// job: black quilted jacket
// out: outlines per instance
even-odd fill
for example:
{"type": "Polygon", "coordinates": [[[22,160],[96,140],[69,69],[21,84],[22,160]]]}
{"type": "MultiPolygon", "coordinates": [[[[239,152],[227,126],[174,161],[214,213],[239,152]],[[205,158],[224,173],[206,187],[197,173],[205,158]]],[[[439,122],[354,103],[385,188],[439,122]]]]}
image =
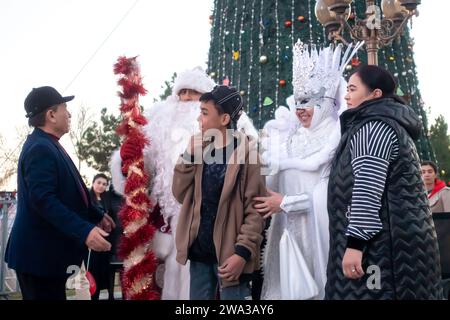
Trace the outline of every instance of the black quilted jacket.
{"type": "Polygon", "coordinates": [[[413,140],[419,136],[421,126],[418,118],[410,108],[392,99],[381,98],[369,101],[357,108],[345,111],[341,116],[342,138],[333,161],[328,190],[328,202],[330,241],[330,250],[327,271],[326,299],[442,299],[442,290],[440,284],[441,277],[438,247],[433,222],[420,172],[419,160],[413,140]],[[383,227],[379,233],[369,241],[363,252],[362,265],[367,274],[357,281],[345,278],[342,271],[342,260],[346,247],[347,240],[345,234],[348,224],[346,213],[351,201],[354,179],[351,165],[350,142],[353,135],[366,123],[373,120],[380,120],[390,125],[396,132],[399,142],[399,157],[390,164],[380,211],[380,217],[383,227]]]}

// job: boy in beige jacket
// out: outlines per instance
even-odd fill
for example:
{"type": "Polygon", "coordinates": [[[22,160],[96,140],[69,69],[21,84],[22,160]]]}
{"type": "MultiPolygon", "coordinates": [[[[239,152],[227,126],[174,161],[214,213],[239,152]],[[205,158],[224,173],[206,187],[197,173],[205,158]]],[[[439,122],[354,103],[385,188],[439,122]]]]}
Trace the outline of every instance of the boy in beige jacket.
{"type": "Polygon", "coordinates": [[[236,89],[226,86],[216,86],[214,90],[201,96],[201,113],[198,119],[202,130],[202,134],[193,136],[187,149],[180,158],[174,170],[173,187],[173,195],[182,205],[176,233],[177,261],[184,265],[190,259],[190,300],[216,299],[218,292],[220,299],[247,299],[251,297],[250,281],[252,272],[259,268],[259,255],[262,238],[263,220],[254,207],[253,197],[265,194],[265,184],[260,172],[260,164],[255,142],[249,139],[244,133],[230,130],[234,128],[243,107],[242,99],[236,89]]]}

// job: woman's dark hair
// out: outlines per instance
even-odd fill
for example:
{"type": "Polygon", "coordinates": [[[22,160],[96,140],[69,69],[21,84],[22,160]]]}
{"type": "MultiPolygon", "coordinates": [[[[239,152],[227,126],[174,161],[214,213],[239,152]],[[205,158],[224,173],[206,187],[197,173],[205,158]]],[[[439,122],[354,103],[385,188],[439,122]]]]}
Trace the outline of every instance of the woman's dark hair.
{"type": "Polygon", "coordinates": [[[380,67],[373,65],[362,65],[353,73],[358,75],[364,85],[365,85],[372,91],[379,88],[382,92],[382,97],[394,97],[396,88],[396,82],[394,78],[390,72],[380,67]]]}
{"type": "Polygon", "coordinates": [[[109,181],[108,177],[104,174],[103,173],[99,173],[95,175],[92,181],[93,184],[97,179],[102,178],[106,180],[107,182],[109,181]]]}
{"type": "Polygon", "coordinates": [[[421,166],[427,165],[432,167],[436,175],[438,174],[438,168],[436,164],[434,162],[430,161],[426,160],[428,161],[423,161],[421,162],[421,166]]]}

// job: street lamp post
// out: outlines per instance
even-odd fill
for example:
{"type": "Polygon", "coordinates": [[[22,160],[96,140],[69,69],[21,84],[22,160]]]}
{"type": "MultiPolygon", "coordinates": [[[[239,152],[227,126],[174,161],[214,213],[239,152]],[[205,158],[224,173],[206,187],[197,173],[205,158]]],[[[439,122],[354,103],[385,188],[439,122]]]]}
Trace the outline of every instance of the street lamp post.
{"type": "Polygon", "coordinates": [[[347,29],[352,39],[365,42],[368,59],[368,64],[378,65],[378,51],[380,47],[391,44],[393,40],[401,35],[408,20],[413,16],[418,14],[417,7],[420,3],[420,0],[381,0],[381,9],[375,4],[375,0],[365,0],[366,4],[366,18],[362,20],[357,20],[354,26],[350,26],[347,21],[350,14],[352,0],[316,0],[315,13],[320,23],[324,26],[330,40],[343,42],[345,44],[349,43],[343,36],[343,31],[347,29]]]}

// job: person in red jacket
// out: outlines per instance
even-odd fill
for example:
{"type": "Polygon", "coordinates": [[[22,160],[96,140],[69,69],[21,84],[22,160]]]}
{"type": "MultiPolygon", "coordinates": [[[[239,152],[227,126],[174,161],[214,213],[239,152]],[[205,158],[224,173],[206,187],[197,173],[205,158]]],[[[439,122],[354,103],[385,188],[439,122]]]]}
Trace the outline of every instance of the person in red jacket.
{"type": "Polygon", "coordinates": [[[446,186],[445,182],[438,179],[438,170],[437,166],[434,162],[430,161],[423,161],[421,164],[421,169],[422,175],[426,189],[428,193],[429,204],[431,209],[433,213],[442,212],[450,212],[450,188],[446,186]]]}

